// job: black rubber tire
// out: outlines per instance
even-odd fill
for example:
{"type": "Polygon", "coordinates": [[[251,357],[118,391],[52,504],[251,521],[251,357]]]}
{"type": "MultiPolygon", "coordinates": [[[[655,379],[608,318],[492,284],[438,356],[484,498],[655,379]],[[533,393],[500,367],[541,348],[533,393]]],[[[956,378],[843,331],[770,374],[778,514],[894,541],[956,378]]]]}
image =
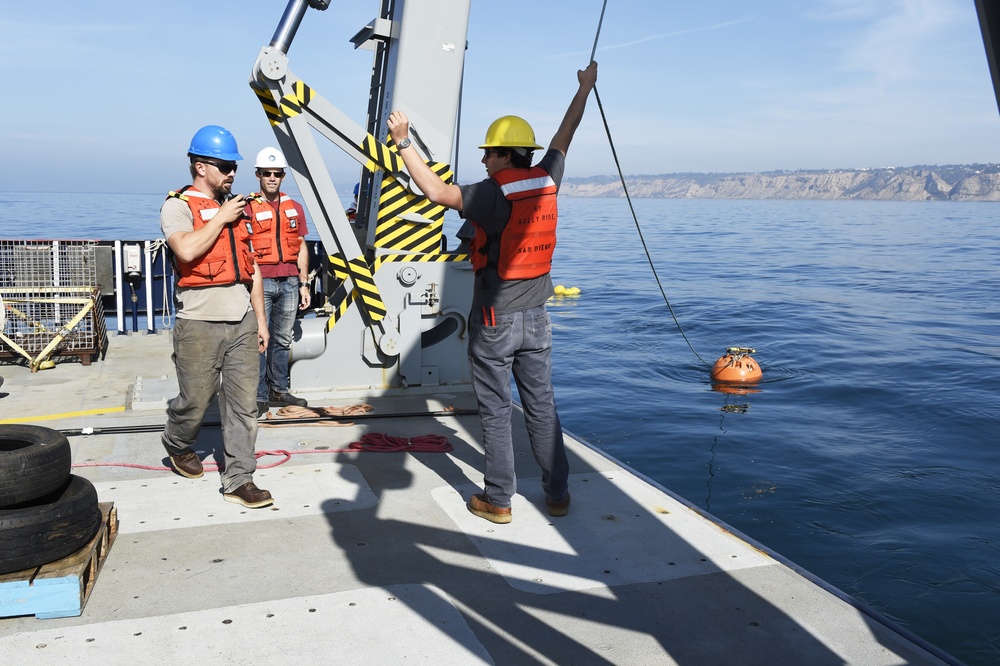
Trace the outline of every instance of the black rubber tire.
{"type": "Polygon", "coordinates": [[[79,550],[99,532],[103,521],[96,490],[91,482],[81,476],[71,475],[63,487],[44,497],[14,508],[0,509],[0,574],[23,570],[56,561],[79,550]]]}
{"type": "Polygon", "coordinates": [[[65,484],[71,472],[71,454],[70,445],[66,437],[58,431],[34,425],[20,424],[0,424],[0,508],[12,506],[31,501],[55,491],[65,484]]]}

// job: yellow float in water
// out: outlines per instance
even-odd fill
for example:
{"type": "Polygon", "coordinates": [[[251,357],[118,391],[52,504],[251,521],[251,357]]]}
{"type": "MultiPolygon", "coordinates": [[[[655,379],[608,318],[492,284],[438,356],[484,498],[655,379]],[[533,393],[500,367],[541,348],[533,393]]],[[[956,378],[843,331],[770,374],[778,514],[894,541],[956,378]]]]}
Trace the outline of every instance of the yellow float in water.
{"type": "Polygon", "coordinates": [[[574,296],[578,295],[582,292],[579,287],[566,287],[562,285],[556,285],[554,288],[554,294],[558,296],[574,296]]]}

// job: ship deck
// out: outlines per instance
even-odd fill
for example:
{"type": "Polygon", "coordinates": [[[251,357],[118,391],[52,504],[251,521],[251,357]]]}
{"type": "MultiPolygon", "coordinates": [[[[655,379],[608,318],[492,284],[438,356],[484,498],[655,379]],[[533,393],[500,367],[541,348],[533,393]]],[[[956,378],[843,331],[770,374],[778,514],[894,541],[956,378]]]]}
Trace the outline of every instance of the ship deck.
{"type": "MultiPolygon", "coordinates": [[[[549,518],[519,412],[514,414],[519,485],[510,525],[495,525],[469,514],[464,501],[480,488],[483,454],[473,396],[447,387],[401,397],[305,395],[315,405],[372,404],[373,412],[352,422],[299,423],[259,429],[257,484],[273,492],[275,506],[254,511],[223,501],[217,471],[191,481],[163,469],[166,461],[159,439],[166,401],[176,393],[168,333],[112,337],[106,357],[88,366],[69,361],[34,374],[21,365],[0,364],[0,422],[30,422],[70,433],[75,473],[94,481],[100,501],[115,503],[120,529],[80,616],[48,619],[28,615],[0,618],[0,654],[17,664],[88,663],[241,663],[664,664],[939,664],[954,660],[568,433],[573,504],[567,518],[549,518]],[[349,451],[348,444],[371,432],[412,439],[429,434],[445,436],[455,449],[447,453],[349,451]]],[[[222,460],[217,412],[211,412],[195,447],[206,461],[222,460]]]]}

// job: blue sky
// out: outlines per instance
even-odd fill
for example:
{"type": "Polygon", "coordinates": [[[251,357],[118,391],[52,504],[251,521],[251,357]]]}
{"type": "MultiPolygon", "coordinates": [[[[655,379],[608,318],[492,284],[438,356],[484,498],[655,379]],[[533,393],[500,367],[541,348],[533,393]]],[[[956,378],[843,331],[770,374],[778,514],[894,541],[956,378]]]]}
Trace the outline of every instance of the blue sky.
{"type": "MultiPolygon", "coordinates": [[[[596,57],[600,64],[599,92],[625,174],[755,171],[1000,161],[1000,121],[972,0],[777,0],[752,3],[731,1],[609,0],[596,57]]],[[[193,133],[204,124],[222,124],[233,131],[245,159],[275,140],[246,81],[259,50],[269,42],[287,3],[283,0],[123,1],[6,2],[0,18],[0,60],[9,90],[0,125],[0,191],[164,192],[187,182],[185,151],[193,133]]],[[[483,176],[477,146],[488,124],[498,115],[519,114],[531,121],[542,144],[551,137],[576,86],[575,72],[589,61],[602,4],[600,0],[472,0],[459,173],[464,182],[483,176]]],[[[348,39],[378,12],[378,0],[333,0],[325,13],[310,9],[289,51],[290,69],[357,122],[364,123],[371,54],[354,50],[348,39]]],[[[568,176],[614,175],[615,167],[597,105],[592,100],[569,155],[568,176]]],[[[339,189],[349,190],[357,178],[357,164],[331,150],[329,168],[339,189]]],[[[255,186],[250,168],[237,176],[237,192],[255,186]]]]}

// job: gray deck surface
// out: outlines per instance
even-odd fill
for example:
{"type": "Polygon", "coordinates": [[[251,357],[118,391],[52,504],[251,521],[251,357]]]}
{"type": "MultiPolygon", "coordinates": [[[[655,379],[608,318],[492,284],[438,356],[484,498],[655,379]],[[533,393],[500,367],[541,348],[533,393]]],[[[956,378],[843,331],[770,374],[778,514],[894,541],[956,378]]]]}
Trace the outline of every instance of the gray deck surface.
{"type": "MultiPolygon", "coordinates": [[[[42,620],[31,616],[0,619],[0,655],[10,664],[104,663],[335,664],[810,664],[931,664],[946,663],[894,630],[585,444],[570,438],[572,508],[567,518],[549,518],[522,422],[516,420],[519,488],[510,525],[495,525],[469,514],[464,503],[481,485],[482,452],[477,415],[364,419],[346,427],[317,425],[260,429],[257,450],[291,452],[260,457],[255,481],[275,495],[275,507],[252,511],[222,500],[217,471],[192,481],[168,472],[116,465],[164,466],[158,432],[71,436],[74,464],[117,464],[73,469],[96,484],[100,500],[116,505],[121,529],[81,617],[42,620]],[[456,449],[451,453],[342,452],[366,432],[406,437],[445,435],[456,449]]],[[[20,366],[0,365],[0,420],[37,416],[32,422],[57,429],[163,424],[165,401],[176,392],[168,334],[112,337],[107,357],[86,368],[74,360],[35,374],[20,366]]],[[[474,408],[472,396],[441,387],[437,392],[401,397],[348,399],[306,395],[314,405],[371,403],[377,415],[474,408]]],[[[208,462],[222,457],[219,428],[205,427],[196,447],[208,462]]]]}

